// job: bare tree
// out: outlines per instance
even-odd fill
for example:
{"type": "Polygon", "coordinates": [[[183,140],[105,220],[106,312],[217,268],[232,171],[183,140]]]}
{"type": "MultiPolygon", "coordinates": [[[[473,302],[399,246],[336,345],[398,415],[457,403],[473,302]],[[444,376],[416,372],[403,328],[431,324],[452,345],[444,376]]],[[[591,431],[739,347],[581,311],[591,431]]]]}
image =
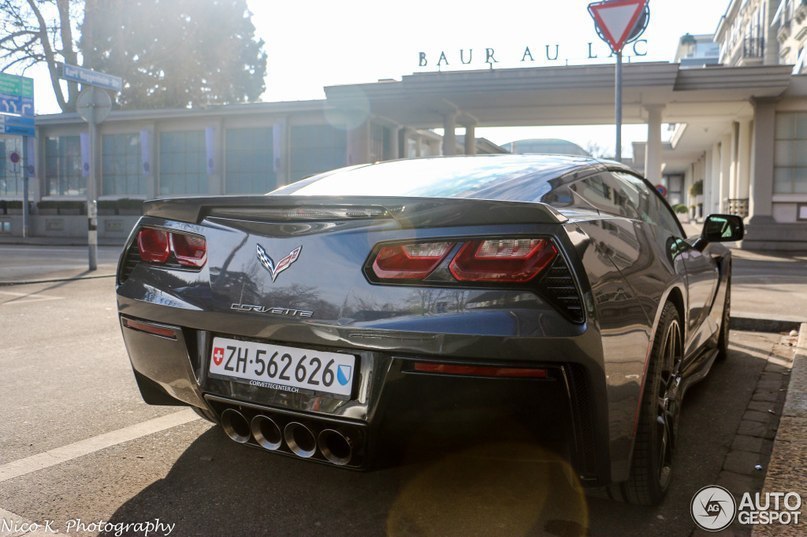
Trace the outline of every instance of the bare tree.
{"type": "Polygon", "coordinates": [[[77,54],[71,21],[77,20],[73,12],[84,2],[66,0],[0,0],[0,17],[2,21],[5,35],[0,35],[0,71],[4,72],[12,68],[23,72],[35,64],[43,62],[47,65],[53,90],[58,104],[63,111],[74,111],[78,92],[77,84],[73,82],[67,83],[67,95],[63,90],[59,80],[61,62],[77,64],[77,54]]]}

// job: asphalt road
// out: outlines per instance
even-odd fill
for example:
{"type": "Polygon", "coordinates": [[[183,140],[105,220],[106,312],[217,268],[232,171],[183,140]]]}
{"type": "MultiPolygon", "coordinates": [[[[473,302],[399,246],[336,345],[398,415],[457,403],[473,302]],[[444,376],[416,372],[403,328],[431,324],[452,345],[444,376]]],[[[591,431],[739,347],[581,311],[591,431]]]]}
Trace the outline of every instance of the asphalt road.
{"type": "MultiPolygon", "coordinates": [[[[407,457],[397,466],[369,473],[352,472],[276,456],[234,444],[221,431],[180,408],[147,406],[140,401],[117,324],[112,277],[0,287],[0,530],[4,521],[51,523],[53,528],[70,535],[97,535],[99,520],[116,524],[155,522],[174,524],[171,535],[372,536],[573,535],[689,536],[693,529],[688,506],[694,492],[715,481],[770,348],[779,336],[734,332],[731,358],[716,366],[709,378],[689,391],[684,405],[674,480],[667,500],[657,508],[636,507],[584,495],[565,480],[561,461],[541,447],[508,442],[480,435],[479,443],[459,450],[407,457]],[[76,532],[78,518],[88,531],[76,532]]],[[[131,528],[124,535],[144,535],[131,528]]]]}

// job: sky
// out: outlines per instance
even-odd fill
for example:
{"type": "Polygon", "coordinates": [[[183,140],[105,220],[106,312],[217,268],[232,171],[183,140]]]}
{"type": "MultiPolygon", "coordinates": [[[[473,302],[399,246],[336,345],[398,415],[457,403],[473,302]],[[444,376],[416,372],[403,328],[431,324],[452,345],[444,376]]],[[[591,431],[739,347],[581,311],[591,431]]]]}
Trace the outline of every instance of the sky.
{"type": "MultiPolygon", "coordinates": [[[[374,0],[297,0],[280,2],[268,0],[247,0],[258,36],[264,40],[268,58],[265,101],[287,101],[324,98],[323,86],[369,82],[385,79],[397,79],[416,72],[434,71],[441,52],[445,52],[450,65],[442,69],[456,69],[461,49],[473,52],[471,68],[487,68],[484,60],[485,48],[494,48],[499,68],[518,67],[525,48],[529,47],[537,61],[530,66],[544,66],[546,45],[553,51],[558,44],[559,65],[568,60],[569,64],[609,62],[607,45],[599,40],[586,8],[590,0],[547,0],[480,2],[449,0],[407,0],[399,3],[374,0]],[[587,59],[589,41],[598,60],[587,59]],[[419,67],[419,54],[425,52],[427,66],[419,67]]],[[[679,38],[686,33],[713,33],[730,0],[650,0],[650,21],[643,37],[646,41],[646,56],[629,58],[625,61],[673,61],[679,38]]],[[[529,137],[558,137],[570,139],[585,147],[588,142],[613,147],[613,126],[598,126],[590,128],[561,128],[477,129],[477,134],[498,143],[529,137]]],[[[36,78],[35,95],[37,113],[55,113],[59,111],[43,69],[25,73],[36,78]]],[[[622,133],[626,146],[634,139],[644,139],[645,127],[626,125],[622,133]]]]}

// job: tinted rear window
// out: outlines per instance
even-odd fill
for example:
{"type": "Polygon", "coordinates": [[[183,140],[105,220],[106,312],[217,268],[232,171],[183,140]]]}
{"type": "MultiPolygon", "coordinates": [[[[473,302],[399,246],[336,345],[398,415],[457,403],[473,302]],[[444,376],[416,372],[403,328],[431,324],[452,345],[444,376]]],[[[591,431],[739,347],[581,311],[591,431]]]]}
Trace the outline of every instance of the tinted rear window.
{"type": "Polygon", "coordinates": [[[458,157],[405,160],[348,168],[310,178],[275,191],[272,195],[335,196],[380,196],[468,198],[522,201],[537,201],[550,190],[549,181],[569,170],[579,166],[583,162],[577,159],[562,157],[481,156],[472,158],[458,157]]]}

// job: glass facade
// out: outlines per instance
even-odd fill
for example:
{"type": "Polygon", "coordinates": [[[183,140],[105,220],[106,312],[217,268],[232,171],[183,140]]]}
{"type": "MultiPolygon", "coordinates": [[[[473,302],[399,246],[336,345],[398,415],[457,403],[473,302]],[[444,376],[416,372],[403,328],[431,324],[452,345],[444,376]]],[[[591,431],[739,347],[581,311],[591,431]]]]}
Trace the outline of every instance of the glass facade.
{"type": "Polygon", "coordinates": [[[206,155],[205,134],[204,130],[192,131],[163,132],[159,136],[159,195],[188,194],[204,194],[208,192],[208,179],[206,163],[206,155]]]}
{"type": "Polygon", "coordinates": [[[326,125],[312,125],[308,126],[292,126],[291,131],[291,149],[290,180],[295,181],[311,175],[346,165],[347,145],[347,136],[345,131],[326,125]]]}
{"type": "Polygon", "coordinates": [[[776,125],[774,165],[774,193],[780,194],[807,193],[807,112],[797,112],[795,113],[778,113],[776,119],[776,125]]]}
{"type": "Polygon", "coordinates": [[[270,126],[265,128],[242,128],[226,130],[225,139],[225,194],[256,194],[269,192],[277,187],[277,180],[274,164],[273,130],[270,126]]]}
{"type": "Polygon", "coordinates": [[[80,137],[76,135],[62,136],[47,137],[45,141],[45,173],[46,195],[53,196],[82,196],[86,194],[86,177],[82,175],[82,161],[80,137]]]}
{"type": "Polygon", "coordinates": [[[103,179],[102,194],[123,196],[130,195],[146,195],[147,191],[145,178],[142,172],[142,162],[140,148],[140,138],[139,133],[105,134],[102,141],[102,167],[103,179]]]}
{"type": "Polygon", "coordinates": [[[5,196],[23,196],[23,165],[22,161],[23,149],[21,137],[15,136],[0,138],[0,197],[5,196]],[[11,155],[16,152],[21,158],[20,162],[16,164],[12,163],[10,159],[11,155]]]}

